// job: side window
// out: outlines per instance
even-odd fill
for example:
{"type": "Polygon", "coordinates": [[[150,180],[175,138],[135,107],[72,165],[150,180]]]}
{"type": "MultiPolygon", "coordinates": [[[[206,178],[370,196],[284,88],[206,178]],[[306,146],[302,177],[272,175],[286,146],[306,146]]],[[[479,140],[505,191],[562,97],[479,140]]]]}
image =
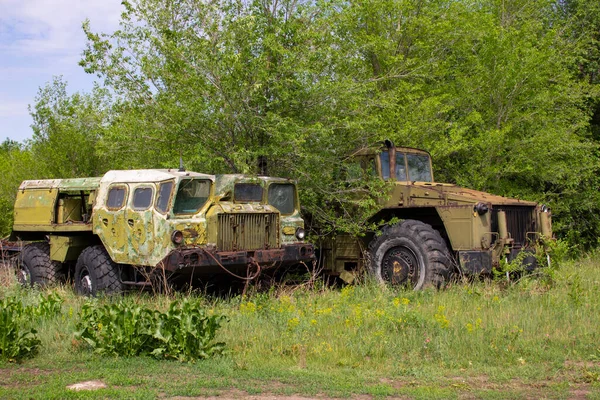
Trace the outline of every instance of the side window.
{"type": "Polygon", "coordinates": [[[172,191],[174,184],[171,180],[170,182],[165,182],[160,184],[158,193],[158,197],[156,202],[155,207],[158,211],[162,213],[166,213],[169,208],[169,203],[172,191]]]}
{"type": "Polygon", "coordinates": [[[144,210],[149,208],[152,202],[153,194],[153,189],[150,187],[139,187],[134,190],[133,199],[133,210],[144,210]]]}
{"type": "Polygon", "coordinates": [[[347,174],[346,180],[352,181],[357,180],[359,180],[363,178],[363,170],[361,165],[360,162],[356,161],[355,162],[349,163],[346,167],[346,176],[347,174]]]}
{"type": "Polygon", "coordinates": [[[376,162],[374,158],[370,158],[368,161],[367,167],[367,171],[370,177],[376,177],[378,176],[376,162]]]}
{"type": "Polygon", "coordinates": [[[125,200],[126,191],[125,187],[121,186],[117,186],[109,189],[109,191],[106,203],[106,207],[109,209],[116,210],[122,208],[124,204],[125,200]]]}
{"type": "Polygon", "coordinates": [[[407,181],[406,167],[405,160],[405,155],[402,153],[396,153],[396,163],[395,170],[396,180],[401,181],[407,181]]]}
{"type": "Polygon", "coordinates": [[[390,177],[390,163],[389,154],[387,150],[382,152],[381,151],[380,158],[382,173],[382,178],[387,181],[390,177]]]}

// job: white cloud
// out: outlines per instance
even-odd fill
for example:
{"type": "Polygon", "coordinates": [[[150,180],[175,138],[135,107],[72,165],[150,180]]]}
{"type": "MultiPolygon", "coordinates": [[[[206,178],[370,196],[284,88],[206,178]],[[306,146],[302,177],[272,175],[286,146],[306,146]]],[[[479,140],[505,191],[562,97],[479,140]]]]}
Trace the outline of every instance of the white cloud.
{"type": "Polygon", "coordinates": [[[85,39],[80,25],[87,17],[96,31],[111,30],[117,26],[121,10],[120,1],[116,0],[5,0],[1,0],[0,5],[0,33],[2,50],[23,54],[42,53],[52,54],[73,52],[74,45],[81,48],[85,39]]]}
{"type": "Polygon", "coordinates": [[[67,82],[69,91],[86,91],[91,88],[93,77],[87,75],[77,64],[85,47],[86,39],[81,27],[83,21],[88,18],[94,32],[112,32],[117,28],[122,8],[120,0],[0,0],[0,140],[9,137],[16,140],[22,140],[31,136],[30,126],[31,122],[26,105],[34,103],[38,88],[53,80],[53,76],[62,75],[67,82]]]}

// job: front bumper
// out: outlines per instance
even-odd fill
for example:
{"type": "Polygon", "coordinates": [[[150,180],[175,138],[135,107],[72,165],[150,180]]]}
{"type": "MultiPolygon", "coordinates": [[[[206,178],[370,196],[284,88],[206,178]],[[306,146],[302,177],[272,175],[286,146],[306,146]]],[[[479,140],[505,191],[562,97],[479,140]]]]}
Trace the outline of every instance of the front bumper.
{"type": "Polygon", "coordinates": [[[266,250],[266,249],[247,251],[238,251],[224,252],[204,247],[181,248],[173,250],[163,261],[164,268],[168,271],[185,273],[187,270],[200,268],[208,273],[215,271],[221,267],[227,267],[235,270],[241,268],[245,269],[250,263],[258,263],[261,267],[266,268],[277,265],[294,265],[302,262],[307,263],[311,263],[314,259],[314,247],[310,244],[301,243],[303,244],[295,244],[285,245],[280,248],[266,250]]]}

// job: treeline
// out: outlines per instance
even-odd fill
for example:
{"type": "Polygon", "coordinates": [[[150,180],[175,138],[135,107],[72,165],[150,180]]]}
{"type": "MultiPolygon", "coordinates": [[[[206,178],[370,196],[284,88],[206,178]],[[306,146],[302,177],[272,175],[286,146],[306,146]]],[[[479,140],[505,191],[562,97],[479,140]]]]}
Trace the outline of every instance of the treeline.
{"type": "Polygon", "coordinates": [[[336,178],[335,170],[353,150],[390,138],[398,145],[425,148],[433,155],[436,179],[503,195],[539,201],[552,206],[556,233],[581,249],[597,245],[600,234],[599,154],[600,130],[600,2],[594,0],[369,0],[359,1],[243,0],[124,0],[120,27],[116,32],[95,33],[92,20],[83,23],[88,40],[80,65],[89,73],[98,75],[99,83],[90,93],[67,94],[66,83],[59,78],[42,89],[31,108],[33,137],[24,143],[4,142],[0,149],[2,176],[0,227],[4,234],[10,230],[13,195],[22,179],[97,176],[110,169],[176,167],[181,153],[188,169],[210,173],[260,173],[297,178],[302,188],[303,206],[315,217],[335,229],[352,230],[361,225],[361,213],[332,214],[348,191],[336,178]]]}

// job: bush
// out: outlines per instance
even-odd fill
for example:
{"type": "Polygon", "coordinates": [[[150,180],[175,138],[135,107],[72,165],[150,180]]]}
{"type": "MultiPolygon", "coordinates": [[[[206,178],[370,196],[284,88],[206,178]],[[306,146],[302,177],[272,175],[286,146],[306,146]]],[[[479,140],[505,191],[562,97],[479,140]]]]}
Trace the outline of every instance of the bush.
{"type": "Polygon", "coordinates": [[[37,351],[40,341],[36,335],[36,330],[32,328],[27,328],[23,326],[32,307],[24,307],[20,300],[13,297],[8,297],[0,300],[0,359],[11,361],[20,361],[21,359],[33,356],[37,351]]]}
{"type": "Polygon", "coordinates": [[[212,342],[224,317],[215,315],[206,316],[198,300],[185,298],[173,301],[165,313],[121,300],[116,303],[101,305],[94,301],[83,304],[81,315],[81,320],[77,325],[76,338],[83,339],[97,353],[106,355],[121,356],[151,355],[157,358],[176,359],[180,361],[192,361],[206,358],[222,353],[225,344],[212,342]]]}

